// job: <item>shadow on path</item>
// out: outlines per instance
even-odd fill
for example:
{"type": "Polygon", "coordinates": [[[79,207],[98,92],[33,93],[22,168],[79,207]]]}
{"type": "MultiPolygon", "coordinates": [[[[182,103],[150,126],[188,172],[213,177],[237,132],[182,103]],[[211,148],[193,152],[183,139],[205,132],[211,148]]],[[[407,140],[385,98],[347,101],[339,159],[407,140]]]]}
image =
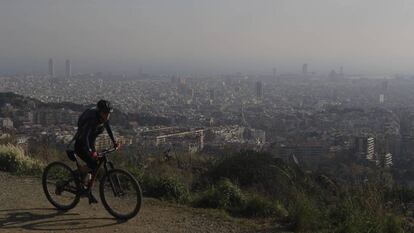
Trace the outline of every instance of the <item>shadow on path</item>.
{"type": "Polygon", "coordinates": [[[0,229],[22,229],[48,231],[65,230],[88,229],[104,227],[123,223],[112,218],[73,218],[79,215],[78,213],[69,213],[65,211],[60,211],[50,208],[31,208],[29,209],[10,209],[0,210],[0,229]]]}
{"type": "Polygon", "coordinates": [[[63,211],[58,211],[54,209],[48,208],[33,208],[29,209],[12,209],[0,210],[0,228],[20,228],[22,224],[33,221],[41,220],[45,219],[54,218],[61,215],[78,215],[76,214],[69,214],[63,211]]]}
{"type": "Polygon", "coordinates": [[[88,229],[101,228],[115,225],[120,224],[126,221],[118,221],[113,218],[68,218],[70,219],[52,220],[43,221],[32,223],[27,224],[21,227],[28,230],[47,231],[71,230],[83,230],[88,229]]]}

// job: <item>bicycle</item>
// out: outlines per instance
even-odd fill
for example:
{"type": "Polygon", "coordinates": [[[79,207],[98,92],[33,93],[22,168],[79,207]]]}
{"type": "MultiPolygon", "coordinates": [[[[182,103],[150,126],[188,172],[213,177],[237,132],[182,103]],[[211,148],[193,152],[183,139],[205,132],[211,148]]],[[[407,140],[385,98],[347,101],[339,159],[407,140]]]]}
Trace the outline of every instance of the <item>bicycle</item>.
{"type": "Polygon", "coordinates": [[[73,151],[66,151],[71,160],[76,162],[77,168],[77,172],[73,171],[69,166],[62,162],[51,162],[44,170],[42,178],[42,187],[49,202],[58,209],[66,211],[75,207],[79,202],[81,197],[90,195],[94,183],[98,173],[99,168],[103,166],[104,174],[100,179],[99,190],[100,198],[106,210],[113,216],[118,219],[127,220],[136,216],[141,208],[142,202],[142,193],[140,185],[130,173],[121,169],[115,169],[112,163],[107,158],[108,154],[112,153],[116,149],[107,149],[98,153],[98,166],[92,173],[92,178],[86,187],[84,187],[80,172],[80,167],[77,156],[73,151]]]}

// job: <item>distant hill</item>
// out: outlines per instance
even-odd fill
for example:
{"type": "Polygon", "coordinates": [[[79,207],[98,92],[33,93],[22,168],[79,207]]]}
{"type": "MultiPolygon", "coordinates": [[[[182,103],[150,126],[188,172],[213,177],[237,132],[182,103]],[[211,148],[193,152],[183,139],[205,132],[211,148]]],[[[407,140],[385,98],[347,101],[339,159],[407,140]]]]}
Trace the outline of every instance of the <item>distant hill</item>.
{"type": "MultiPolygon", "coordinates": [[[[94,104],[89,105],[85,105],[74,103],[69,102],[51,103],[42,102],[36,99],[24,96],[10,92],[4,92],[0,94],[0,108],[4,107],[4,105],[8,103],[14,106],[15,108],[26,111],[33,111],[37,109],[62,109],[62,108],[74,111],[82,112],[86,109],[90,107],[94,106],[94,104]]],[[[122,126],[129,127],[128,122],[132,121],[136,121],[140,125],[171,125],[171,120],[165,117],[161,117],[146,113],[130,114],[132,113],[125,113],[119,110],[115,107],[114,112],[111,116],[111,120],[112,124],[122,126]]]]}

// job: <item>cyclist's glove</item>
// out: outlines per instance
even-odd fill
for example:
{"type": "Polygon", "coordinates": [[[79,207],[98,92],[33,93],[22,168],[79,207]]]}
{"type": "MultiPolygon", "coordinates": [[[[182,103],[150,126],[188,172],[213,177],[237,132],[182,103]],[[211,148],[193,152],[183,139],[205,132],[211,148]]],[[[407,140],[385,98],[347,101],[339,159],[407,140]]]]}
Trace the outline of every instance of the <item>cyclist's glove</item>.
{"type": "Polygon", "coordinates": [[[120,143],[116,142],[114,143],[114,147],[116,150],[120,149],[120,145],[121,147],[120,143]]]}
{"type": "Polygon", "coordinates": [[[96,151],[92,151],[91,150],[90,155],[93,159],[97,159],[97,152],[96,151]]]}

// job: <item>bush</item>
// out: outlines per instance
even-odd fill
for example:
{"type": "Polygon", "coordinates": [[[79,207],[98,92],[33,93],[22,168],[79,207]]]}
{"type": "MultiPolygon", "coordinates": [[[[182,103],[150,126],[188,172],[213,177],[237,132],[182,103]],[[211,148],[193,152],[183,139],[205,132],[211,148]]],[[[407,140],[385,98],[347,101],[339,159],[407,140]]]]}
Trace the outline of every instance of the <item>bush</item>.
{"type": "Polygon", "coordinates": [[[315,203],[313,203],[311,199],[308,198],[304,195],[297,195],[289,207],[289,220],[291,224],[292,229],[296,232],[314,232],[324,226],[323,220],[325,219],[315,203]]]}
{"type": "Polygon", "coordinates": [[[271,217],[275,216],[280,218],[284,218],[288,216],[288,213],[286,209],[279,203],[274,203],[262,197],[257,195],[253,195],[248,197],[245,204],[239,214],[245,217],[271,217]]]}
{"type": "Polygon", "coordinates": [[[0,145],[0,170],[19,174],[30,175],[36,175],[41,174],[44,166],[40,161],[29,157],[25,155],[23,150],[20,147],[9,144],[7,145],[0,145]]]}
{"type": "Polygon", "coordinates": [[[132,166],[128,166],[127,170],[135,177],[140,184],[143,183],[144,171],[145,170],[132,166]]]}
{"type": "Polygon", "coordinates": [[[270,154],[264,152],[260,152],[245,150],[247,151],[241,151],[222,160],[217,162],[205,175],[212,184],[224,178],[227,178],[233,182],[238,184],[243,188],[251,190],[255,190],[262,195],[274,197],[279,200],[282,199],[293,185],[298,186],[303,185],[299,181],[305,176],[297,172],[295,168],[290,167],[280,159],[276,159],[270,154]]]}
{"type": "Polygon", "coordinates": [[[243,207],[245,202],[245,198],[240,188],[227,179],[221,179],[217,184],[212,186],[193,201],[193,207],[210,208],[223,209],[232,212],[236,212],[240,211],[243,207]]]}
{"type": "Polygon", "coordinates": [[[383,220],[383,231],[381,232],[388,233],[403,233],[404,231],[402,228],[402,223],[401,219],[395,216],[387,216],[385,220],[384,222],[383,220]]]}
{"type": "Polygon", "coordinates": [[[275,161],[271,155],[265,153],[253,151],[242,151],[232,156],[228,157],[221,161],[214,167],[210,171],[208,175],[214,181],[218,181],[224,178],[227,178],[234,182],[237,182],[241,187],[256,185],[273,178],[278,174],[278,170],[270,165],[275,165],[275,161]]]}
{"type": "MultiPolygon", "coordinates": [[[[398,233],[403,232],[401,219],[400,219],[394,215],[386,215],[385,211],[378,210],[378,206],[373,205],[371,206],[366,206],[359,201],[354,197],[350,197],[349,200],[344,201],[343,203],[336,208],[331,216],[331,220],[337,227],[336,232],[341,233],[359,233],[368,232],[391,233],[398,233]]],[[[367,198],[368,196],[363,197],[367,198]]]]}
{"type": "Polygon", "coordinates": [[[187,187],[183,184],[176,178],[172,177],[163,177],[147,176],[143,176],[142,182],[143,190],[144,194],[148,196],[162,199],[166,200],[175,201],[179,203],[187,203],[190,198],[190,193],[187,187]]]}

